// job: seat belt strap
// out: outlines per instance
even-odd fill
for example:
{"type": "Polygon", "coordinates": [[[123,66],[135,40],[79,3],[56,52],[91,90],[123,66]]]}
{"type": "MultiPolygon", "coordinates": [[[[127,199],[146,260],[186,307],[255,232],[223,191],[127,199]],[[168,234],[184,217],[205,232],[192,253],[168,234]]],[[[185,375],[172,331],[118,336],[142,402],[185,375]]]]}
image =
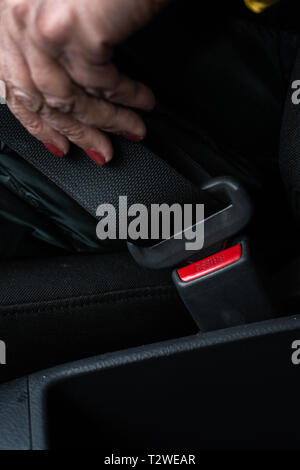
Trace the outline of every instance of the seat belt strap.
{"type": "Polygon", "coordinates": [[[88,158],[82,150],[77,147],[73,146],[69,155],[62,159],[55,158],[42,144],[29,134],[25,128],[21,125],[9,110],[7,106],[2,104],[0,108],[0,140],[6,144],[32,165],[91,214],[95,217],[98,205],[109,203],[118,208],[119,196],[128,196],[128,205],[139,203],[148,207],[152,204],[195,203],[201,203],[206,205],[208,211],[214,212],[220,208],[221,204],[215,197],[198,188],[145,146],[139,143],[133,143],[121,137],[113,137],[113,143],[115,150],[115,157],[112,162],[102,167],[98,166],[88,158]]]}

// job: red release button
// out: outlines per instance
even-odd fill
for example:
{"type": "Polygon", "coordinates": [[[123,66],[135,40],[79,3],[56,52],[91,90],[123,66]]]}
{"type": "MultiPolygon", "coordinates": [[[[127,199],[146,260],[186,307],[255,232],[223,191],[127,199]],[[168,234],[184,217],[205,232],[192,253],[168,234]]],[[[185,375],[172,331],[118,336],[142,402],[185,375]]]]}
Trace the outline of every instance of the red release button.
{"type": "Polygon", "coordinates": [[[188,282],[202,277],[206,275],[221,269],[232,264],[236,262],[241,258],[242,254],[242,249],[241,244],[235,246],[213,255],[200,261],[180,269],[177,271],[180,278],[183,282],[188,282]]]}

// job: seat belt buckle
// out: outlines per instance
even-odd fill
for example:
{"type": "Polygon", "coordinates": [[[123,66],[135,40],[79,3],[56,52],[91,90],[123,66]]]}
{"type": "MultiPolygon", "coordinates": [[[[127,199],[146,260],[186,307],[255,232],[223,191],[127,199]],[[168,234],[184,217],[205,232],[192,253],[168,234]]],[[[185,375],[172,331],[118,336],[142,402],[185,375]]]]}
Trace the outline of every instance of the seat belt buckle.
{"type": "Polygon", "coordinates": [[[247,239],[242,239],[225,249],[208,257],[174,270],[172,275],[173,281],[181,298],[195,321],[200,331],[209,331],[246,324],[271,318],[271,308],[269,300],[250,255],[247,239]]]}
{"type": "Polygon", "coordinates": [[[128,249],[137,263],[151,269],[174,268],[172,275],[174,283],[181,298],[201,331],[210,331],[259,321],[271,318],[271,307],[268,299],[250,255],[248,242],[245,238],[241,238],[224,249],[220,249],[226,240],[232,240],[244,231],[250,220],[252,213],[252,206],[248,196],[241,185],[232,178],[228,177],[219,177],[211,180],[201,188],[225,203],[224,208],[201,221],[188,230],[195,232],[204,224],[204,245],[201,251],[187,251],[185,247],[186,243],[186,237],[178,238],[174,236],[155,245],[148,247],[142,247],[128,243],[128,249]]]}

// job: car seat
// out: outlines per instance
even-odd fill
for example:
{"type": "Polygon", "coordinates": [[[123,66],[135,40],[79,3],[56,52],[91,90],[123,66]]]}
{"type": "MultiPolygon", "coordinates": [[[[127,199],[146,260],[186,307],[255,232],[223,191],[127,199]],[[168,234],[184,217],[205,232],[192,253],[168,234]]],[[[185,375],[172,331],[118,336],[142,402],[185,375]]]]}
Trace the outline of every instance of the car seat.
{"type": "MultiPolygon", "coordinates": [[[[95,210],[102,201],[117,205],[119,195],[128,194],[129,203],[200,202],[205,204],[207,218],[223,210],[228,203],[224,195],[204,190],[212,177],[232,177],[247,190],[254,206],[254,218],[246,233],[252,240],[255,256],[260,259],[266,292],[272,283],[269,274],[274,269],[273,248],[279,240],[288,240],[292,257],[294,245],[294,221],[286,209],[284,190],[279,171],[277,154],[282,108],[287,93],[290,71],[299,45],[299,34],[278,24],[280,4],[259,19],[241,7],[203,5],[200,17],[196,12],[199,2],[190,2],[188,8],[181,2],[173,2],[156,21],[121,47],[116,56],[121,68],[150,84],[156,93],[159,105],[153,113],[145,117],[150,132],[144,144],[131,143],[120,137],[113,138],[116,155],[114,161],[105,168],[98,168],[75,146],[67,159],[57,160],[39,143],[26,132],[3,104],[0,109],[0,137],[3,155],[0,164],[0,192],[2,249],[0,303],[0,331],[9,346],[9,368],[0,376],[3,381],[35,370],[101,353],[193,334],[199,330],[171,280],[172,263],[157,271],[138,265],[123,243],[100,244],[95,237],[95,210]],[[272,208],[284,207],[284,227],[278,229],[272,208]],[[177,34],[178,16],[181,24],[181,34],[177,34]]],[[[220,237],[200,258],[222,249],[228,237],[220,237]]],[[[245,228],[243,223],[231,235],[245,228]]],[[[137,246],[136,253],[146,248],[137,246]]],[[[279,314],[274,307],[272,315],[279,314]]]]}

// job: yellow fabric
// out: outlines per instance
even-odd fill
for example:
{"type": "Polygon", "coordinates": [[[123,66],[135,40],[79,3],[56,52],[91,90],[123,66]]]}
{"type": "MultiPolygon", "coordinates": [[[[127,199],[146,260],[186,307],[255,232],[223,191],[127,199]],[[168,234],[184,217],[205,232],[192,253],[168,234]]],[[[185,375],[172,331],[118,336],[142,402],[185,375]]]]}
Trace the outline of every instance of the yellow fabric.
{"type": "Polygon", "coordinates": [[[278,2],[280,0],[244,0],[246,6],[254,12],[257,13],[261,13],[267,8],[278,2]]]}

